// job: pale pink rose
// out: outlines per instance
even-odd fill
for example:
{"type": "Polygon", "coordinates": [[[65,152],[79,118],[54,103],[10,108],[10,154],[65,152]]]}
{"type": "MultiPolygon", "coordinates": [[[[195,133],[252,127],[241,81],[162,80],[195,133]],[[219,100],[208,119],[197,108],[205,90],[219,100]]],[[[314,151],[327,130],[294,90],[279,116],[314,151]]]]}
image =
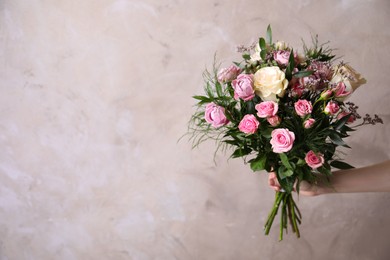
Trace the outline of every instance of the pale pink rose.
{"type": "Polygon", "coordinates": [[[290,151],[293,146],[293,145],[295,138],[295,134],[287,129],[283,128],[280,128],[273,130],[271,134],[271,138],[270,142],[272,146],[272,149],[274,153],[281,153],[290,151]]]}
{"type": "Polygon", "coordinates": [[[311,118],[310,118],[306,120],[305,120],[303,124],[304,128],[307,129],[311,128],[315,122],[315,119],[311,118]]]}
{"type": "Polygon", "coordinates": [[[254,115],[250,114],[246,114],[240,122],[238,127],[240,131],[245,133],[248,134],[252,134],[256,132],[260,124],[259,122],[254,115]]]}
{"type": "Polygon", "coordinates": [[[205,112],[205,120],[209,123],[214,127],[217,128],[227,124],[229,122],[225,115],[225,110],[224,108],[213,103],[209,103],[206,107],[205,112]]]}
{"type": "Polygon", "coordinates": [[[309,167],[313,168],[311,169],[316,169],[320,167],[324,164],[324,156],[320,153],[315,153],[311,150],[306,154],[305,159],[305,160],[309,167]]]}
{"type": "Polygon", "coordinates": [[[275,61],[280,65],[287,65],[289,61],[290,51],[281,50],[274,52],[273,56],[275,61]]]}
{"type": "Polygon", "coordinates": [[[353,91],[347,91],[347,88],[344,82],[339,82],[334,88],[334,94],[337,100],[342,100],[349,96],[352,92],[353,91]]]}
{"type": "Polygon", "coordinates": [[[222,68],[219,72],[217,76],[218,81],[221,83],[223,83],[230,82],[236,78],[241,71],[241,69],[235,65],[231,65],[230,67],[226,68],[222,68]]]}
{"type": "Polygon", "coordinates": [[[303,99],[302,100],[298,100],[294,105],[296,113],[300,116],[303,117],[311,113],[313,108],[311,102],[303,99]]]}
{"type": "MultiPolygon", "coordinates": [[[[339,120],[344,117],[350,114],[350,112],[344,111],[340,112],[337,116],[338,121],[339,120]]],[[[351,115],[348,120],[347,123],[348,124],[355,122],[356,118],[354,115],[351,115]]]]}
{"type": "Polygon", "coordinates": [[[232,86],[236,95],[234,96],[240,98],[246,101],[253,99],[255,95],[253,83],[253,75],[249,74],[240,74],[237,78],[232,81],[232,86]]]}
{"type": "Polygon", "coordinates": [[[255,108],[256,109],[258,113],[256,114],[261,118],[265,118],[273,116],[275,116],[278,111],[278,103],[274,101],[265,101],[256,105],[255,108]]]}
{"type": "Polygon", "coordinates": [[[324,111],[326,114],[335,115],[340,109],[340,108],[337,102],[331,101],[326,105],[326,106],[324,110],[324,111]]]}
{"type": "Polygon", "coordinates": [[[276,115],[274,116],[267,117],[267,120],[270,125],[276,127],[274,126],[278,126],[281,122],[281,120],[279,116],[276,115]]]}

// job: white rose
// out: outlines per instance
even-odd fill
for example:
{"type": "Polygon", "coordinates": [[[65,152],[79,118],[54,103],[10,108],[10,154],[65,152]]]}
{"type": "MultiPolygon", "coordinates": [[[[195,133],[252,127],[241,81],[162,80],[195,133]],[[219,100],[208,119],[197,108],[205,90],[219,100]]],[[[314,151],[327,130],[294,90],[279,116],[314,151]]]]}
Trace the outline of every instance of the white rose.
{"type": "Polygon", "coordinates": [[[334,73],[330,82],[336,84],[342,82],[344,83],[346,87],[345,91],[348,92],[352,93],[354,91],[360,86],[366,83],[366,80],[350,66],[346,64],[340,64],[333,68],[334,73]]]}
{"type": "Polygon", "coordinates": [[[261,97],[265,101],[277,101],[278,97],[283,97],[283,96],[288,85],[288,81],[285,77],[285,73],[278,68],[280,67],[275,66],[271,67],[265,67],[258,70],[254,75],[254,83],[256,94],[261,97]]]}

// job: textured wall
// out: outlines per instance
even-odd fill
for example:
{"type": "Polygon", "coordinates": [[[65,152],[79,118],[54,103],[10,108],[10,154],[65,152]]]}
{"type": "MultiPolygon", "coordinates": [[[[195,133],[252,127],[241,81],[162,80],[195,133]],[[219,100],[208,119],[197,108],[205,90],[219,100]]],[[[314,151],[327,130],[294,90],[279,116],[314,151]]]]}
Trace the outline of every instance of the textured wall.
{"type": "Polygon", "coordinates": [[[217,154],[217,167],[212,160],[213,143],[208,143],[193,151],[185,140],[177,143],[178,138],[186,131],[186,124],[193,110],[191,96],[202,92],[202,70],[212,63],[215,50],[224,64],[241,58],[235,51],[236,44],[249,44],[265,33],[266,25],[272,24],[275,39],[288,41],[294,46],[300,45],[301,37],[310,41],[310,34],[318,33],[323,41],[329,40],[341,55],[366,77],[369,83],[357,91],[352,100],[359,104],[361,112],[379,113],[385,121],[384,126],[368,127],[354,134],[349,141],[353,149],[346,157],[351,164],[361,166],[390,159],[390,75],[388,71],[390,67],[390,2],[386,0],[298,1],[143,0],[56,0],[0,0],[0,259],[11,259],[271,259],[389,259],[390,215],[390,194],[342,194],[300,199],[299,204],[304,215],[301,240],[289,234],[282,243],[277,242],[277,230],[273,229],[269,237],[263,235],[262,226],[273,201],[273,192],[266,186],[266,173],[253,173],[239,160],[227,160],[227,155],[217,154]]]}

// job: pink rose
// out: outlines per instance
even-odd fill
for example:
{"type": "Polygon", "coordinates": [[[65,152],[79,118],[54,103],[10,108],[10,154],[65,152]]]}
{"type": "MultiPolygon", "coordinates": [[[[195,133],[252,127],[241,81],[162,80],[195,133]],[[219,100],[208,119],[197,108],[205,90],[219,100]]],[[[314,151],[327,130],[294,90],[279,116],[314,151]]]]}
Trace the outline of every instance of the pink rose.
{"type": "Polygon", "coordinates": [[[278,128],[278,129],[273,130],[271,134],[271,138],[270,142],[272,146],[272,149],[274,153],[281,153],[290,151],[293,145],[293,143],[295,139],[295,134],[287,129],[282,128],[278,128]]]}
{"type": "Polygon", "coordinates": [[[331,101],[329,101],[324,110],[325,113],[328,114],[332,115],[336,114],[339,110],[340,108],[337,102],[331,101]]]}
{"type": "Polygon", "coordinates": [[[274,101],[265,101],[256,105],[255,108],[256,109],[258,113],[256,114],[261,118],[265,118],[273,116],[275,116],[278,110],[278,103],[274,101]]]}
{"type": "Polygon", "coordinates": [[[281,121],[280,117],[276,115],[275,116],[271,116],[267,118],[268,123],[272,126],[274,126],[274,127],[279,125],[281,121]]]}
{"type": "Polygon", "coordinates": [[[256,132],[260,124],[259,122],[254,115],[250,114],[246,114],[240,122],[238,127],[240,131],[245,133],[248,134],[252,134],[256,132]]]}
{"type": "Polygon", "coordinates": [[[273,56],[275,61],[280,65],[287,65],[289,61],[290,51],[281,50],[274,52],[273,56]]]}
{"type": "Polygon", "coordinates": [[[225,125],[229,122],[224,113],[225,113],[225,109],[224,108],[213,103],[209,103],[206,107],[205,112],[205,119],[208,123],[212,124],[213,127],[217,128],[221,126],[225,125]]]}
{"type": "Polygon", "coordinates": [[[312,151],[312,150],[308,152],[305,157],[305,160],[309,167],[313,168],[311,169],[316,169],[322,166],[324,162],[324,158],[322,154],[320,153],[317,154],[312,151]]]}
{"type": "Polygon", "coordinates": [[[304,128],[307,129],[311,128],[315,122],[315,119],[311,118],[310,118],[306,120],[305,120],[303,124],[304,128]]]}
{"type": "MultiPolygon", "coordinates": [[[[340,112],[337,116],[338,121],[339,120],[344,117],[352,113],[345,111],[340,112]]],[[[348,120],[347,123],[348,124],[355,122],[356,118],[354,115],[351,115],[348,120]]]]}
{"type": "Polygon", "coordinates": [[[232,86],[234,90],[236,96],[244,100],[245,101],[251,100],[255,96],[254,92],[253,81],[253,75],[244,74],[240,74],[237,78],[232,81],[232,86]]]}
{"type": "Polygon", "coordinates": [[[219,72],[217,76],[218,81],[221,83],[232,82],[230,81],[234,80],[241,71],[242,70],[238,67],[234,65],[229,66],[231,67],[226,68],[222,68],[219,72]]]}
{"type": "Polygon", "coordinates": [[[300,116],[303,117],[311,113],[313,108],[311,102],[306,100],[298,100],[294,105],[296,113],[300,116]]]}

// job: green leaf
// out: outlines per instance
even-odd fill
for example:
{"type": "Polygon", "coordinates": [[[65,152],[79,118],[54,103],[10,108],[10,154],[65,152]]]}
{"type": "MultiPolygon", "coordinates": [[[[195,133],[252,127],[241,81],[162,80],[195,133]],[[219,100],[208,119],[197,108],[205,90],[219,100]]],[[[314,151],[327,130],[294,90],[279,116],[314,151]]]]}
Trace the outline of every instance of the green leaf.
{"type": "Polygon", "coordinates": [[[340,131],[349,132],[356,131],[356,129],[353,129],[349,127],[346,125],[344,125],[340,130],[340,131]]]}
{"type": "Polygon", "coordinates": [[[341,161],[335,160],[331,162],[330,165],[335,168],[342,169],[350,169],[354,168],[353,166],[347,163],[341,161]]]}
{"type": "Polygon", "coordinates": [[[278,173],[279,177],[282,179],[286,178],[287,177],[292,176],[294,172],[293,171],[292,169],[287,169],[286,167],[282,166],[280,168],[279,166],[278,173]]]}
{"type": "Polygon", "coordinates": [[[242,55],[242,56],[244,60],[248,60],[252,57],[249,56],[251,55],[246,53],[242,55]]]}
{"type": "Polygon", "coordinates": [[[251,149],[246,147],[247,148],[239,148],[234,151],[231,156],[232,158],[236,158],[245,156],[249,154],[252,150],[251,149]]]}
{"type": "Polygon", "coordinates": [[[277,178],[279,183],[284,190],[288,193],[291,193],[293,189],[294,185],[295,179],[294,177],[288,176],[290,173],[285,171],[284,166],[281,166],[278,170],[277,178]]]}
{"type": "Polygon", "coordinates": [[[351,114],[349,114],[343,117],[339,120],[335,122],[333,127],[334,127],[335,130],[339,130],[346,124],[348,120],[351,116],[351,114]]]}
{"type": "Polygon", "coordinates": [[[325,163],[322,167],[318,168],[318,171],[323,174],[328,176],[332,174],[331,173],[330,166],[329,165],[325,165],[325,163]]]}
{"type": "Polygon", "coordinates": [[[271,138],[272,131],[275,129],[272,128],[267,128],[263,130],[261,130],[261,135],[267,138],[271,138]]]}
{"type": "Polygon", "coordinates": [[[254,171],[260,171],[265,169],[266,161],[267,158],[266,155],[262,154],[264,155],[260,155],[256,158],[249,161],[251,169],[254,171]]]}
{"type": "Polygon", "coordinates": [[[306,164],[305,160],[304,160],[300,158],[299,159],[297,163],[298,166],[301,166],[306,164]]]}
{"type": "Polygon", "coordinates": [[[218,82],[215,83],[215,87],[217,94],[218,98],[219,97],[223,96],[222,89],[222,87],[220,83],[218,82]]]}
{"type": "Polygon", "coordinates": [[[300,71],[296,73],[293,74],[293,77],[297,78],[301,78],[309,76],[313,74],[315,72],[310,70],[309,70],[307,71],[300,71]]]}
{"type": "Polygon", "coordinates": [[[264,38],[260,38],[259,41],[259,45],[261,50],[266,50],[266,42],[264,38]]]}
{"type": "Polygon", "coordinates": [[[269,24],[267,28],[266,39],[269,45],[273,44],[272,43],[272,32],[271,27],[269,24]]]}
{"type": "Polygon", "coordinates": [[[289,60],[289,62],[286,69],[286,77],[289,81],[290,80],[292,76],[292,72],[294,68],[295,64],[293,50],[293,48],[290,53],[289,60]]]}
{"type": "Polygon", "coordinates": [[[333,143],[340,146],[343,146],[349,148],[351,147],[349,146],[345,143],[337,132],[331,132],[329,135],[330,138],[333,143]]]}
{"type": "Polygon", "coordinates": [[[281,159],[283,165],[289,170],[293,170],[293,167],[291,166],[287,156],[285,153],[280,153],[279,155],[281,159]]]}
{"type": "Polygon", "coordinates": [[[209,98],[205,96],[201,96],[197,95],[195,96],[193,96],[193,98],[204,102],[210,102],[213,101],[209,98]]]}

